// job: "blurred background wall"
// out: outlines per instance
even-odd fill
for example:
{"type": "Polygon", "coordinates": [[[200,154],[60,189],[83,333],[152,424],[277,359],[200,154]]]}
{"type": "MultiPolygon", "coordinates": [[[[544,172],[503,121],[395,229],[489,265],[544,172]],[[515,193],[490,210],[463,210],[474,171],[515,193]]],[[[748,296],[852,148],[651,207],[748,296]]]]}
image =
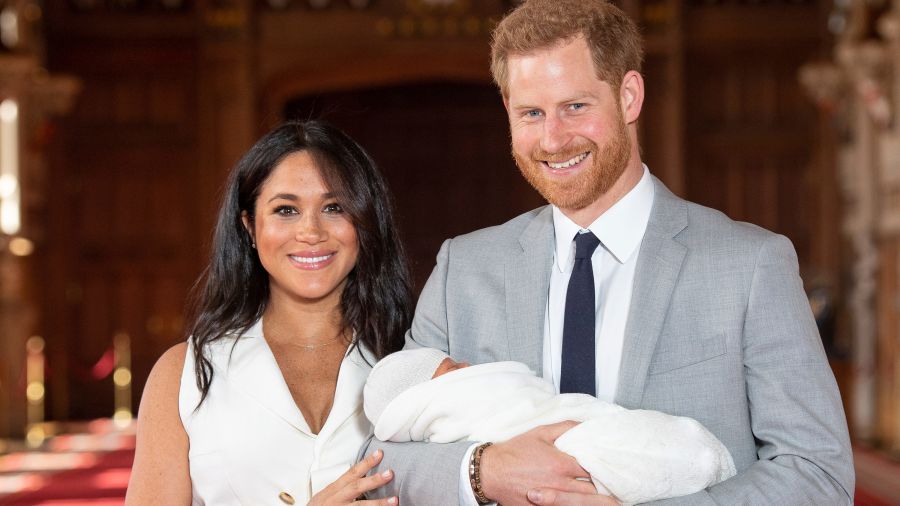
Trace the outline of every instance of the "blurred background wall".
{"type": "MultiPolygon", "coordinates": [[[[8,160],[15,145],[16,187],[0,178],[0,197],[19,204],[18,225],[0,232],[0,437],[23,437],[35,398],[48,420],[83,420],[109,416],[118,408],[136,407],[149,370],[164,350],[182,339],[187,292],[205,263],[218,201],[227,171],[256,138],[283,119],[316,117],[333,121],[361,142],[376,159],[393,189],[418,291],[426,279],[442,239],[504,221],[543,202],[522,179],[510,158],[507,119],[488,72],[490,30],[513,0],[0,0],[0,26],[6,34],[0,53],[0,117],[18,137],[0,148],[8,160]],[[26,343],[45,356],[42,389],[29,391],[26,343]],[[116,338],[130,349],[127,375],[114,379],[116,338]]],[[[823,0],[621,0],[620,5],[639,22],[646,39],[646,101],[640,122],[644,161],[677,194],[788,236],[793,241],[856,437],[890,451],[900,450],[900,377],[897,272],[898,243],[874,226],[881,208],[874,209],[854,237],[845,226],[854,209],[870,209],[852,200],[854,180],[868,180],[870,208],[887,185],[859,157],[869,152],[872,164],[890,148],[866,139],[893,128],[892,72],[881,70],[874,79],[889,110],[886,124],[852,103],[864,101],[834,54],[836,46],[874,41],[889,48],[879,68],[895,54],[896,42],[878,28],[898,12],[886,1],[833,3],[823,0]],[[800,68],[809,70],[801,85],[800,68]]],[[[0,223],[12,215],[0,202],[0,223]]]]}

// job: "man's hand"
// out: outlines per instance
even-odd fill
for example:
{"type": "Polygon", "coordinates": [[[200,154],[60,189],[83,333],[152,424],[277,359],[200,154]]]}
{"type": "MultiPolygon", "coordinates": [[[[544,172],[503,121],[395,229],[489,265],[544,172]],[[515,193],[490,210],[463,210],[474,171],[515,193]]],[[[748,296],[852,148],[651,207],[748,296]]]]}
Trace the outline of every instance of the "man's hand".
{"type": "Polygon", "coordinates": [[[564,492],[552,489],[532,489],[527,491],[527,497],[531,504],[542,506],[620,506],[620,503],[611,497],[595,493],[593,494],[585,494],[569,492],[564,492]]]}
{"type": "Polygon", "coordinates": [[[590,478],[587,472],[579,466],[574,458],[558,450],[554,445],[556,439],[578,423],[567,421],[550,425],[538,427],[502,443],[495,444],[485,449],[481,459],[481,478],[482,488],[486,497],[505,506],[554,503],[531,503],[525,495],[528,490],[538,490],[544,498],[556,497],[560,494],[578,494],[582,499],[587,495],[600,497],[592,483],[577,478],[590,478]]]}

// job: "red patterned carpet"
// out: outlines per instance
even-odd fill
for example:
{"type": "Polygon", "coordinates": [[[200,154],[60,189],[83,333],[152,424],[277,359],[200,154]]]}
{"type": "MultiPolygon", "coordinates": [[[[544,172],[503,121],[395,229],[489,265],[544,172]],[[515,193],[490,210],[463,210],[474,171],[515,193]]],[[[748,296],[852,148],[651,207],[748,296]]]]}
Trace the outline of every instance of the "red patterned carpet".
{"type": "Polygon", "coordinates": [[[854,456],[857,479],[857,488],[855,500],[855,504],[859,506],[900,506],[900,462],[888,459],[879,453],[859,446],[854,448],[854,456]]]}
{"type": "MultiPolygon", "coordinates": [[[[0,456],[0,506],[119,506],[123,504],[133,458],[135,437],[133,426],[123,430],[116,429],[109,420],[99,420],[80,427],[80,433],[57,436],[47,441],[40,451],[16,452],[0,456]]],[[[857,447],[855,456],[858,478],[855,505],[860,506],[900,506],[900,463],[891,461],[872,451],[857,447]]]]}
{"type": "Polygon", "coordinates": [[[88,506],[110,506],[123,504],[134,454],[134,444],[135,440],[133,427],[118,431],[109,420],[99,420],[86,425],[81,433],[57,436],[47,441],[40,451],[18,452],[0,456],[0,505],[9,506],[88,506]]]}

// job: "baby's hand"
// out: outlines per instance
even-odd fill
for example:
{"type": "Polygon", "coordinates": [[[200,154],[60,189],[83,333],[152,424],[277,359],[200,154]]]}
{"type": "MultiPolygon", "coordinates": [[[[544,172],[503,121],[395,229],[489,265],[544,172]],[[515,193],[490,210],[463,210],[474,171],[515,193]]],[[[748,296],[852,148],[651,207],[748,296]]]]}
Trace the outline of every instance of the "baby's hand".
{"type": "Polygon", "coordinates": [[[445,374],[452,371],[468,367],[471,365],[465,362],[454,362],[451,358],[447,357],[442,361],[436,369],[432,377],[432,379],[436,378],[445,374]]]}

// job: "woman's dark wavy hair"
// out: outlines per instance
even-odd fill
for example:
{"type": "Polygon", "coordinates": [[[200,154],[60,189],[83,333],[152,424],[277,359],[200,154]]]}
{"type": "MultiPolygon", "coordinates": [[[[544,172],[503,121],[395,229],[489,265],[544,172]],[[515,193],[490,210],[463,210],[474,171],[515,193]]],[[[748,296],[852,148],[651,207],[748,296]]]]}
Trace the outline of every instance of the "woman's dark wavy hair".
{"type": "Polygon", "coordinates": [[[338,129],[326,123],[315,121],[288,121],[261,138],[234,167],[230,175],[215,229],[210,262],[194,287],[190,311],[189,337],[192,341],[197,385],[201,392],[201,404],[208,393],[213,377],[213,368],[206,352],[210,344],[226,336],[245,332],[262,316],[269,300],[269,280],[242,222],[242,211],[253,220],[256,201],[262,187],[278,164],[291,153],[308,151],[316,162],[326,186],[349,216],[356,230],[359,246],[357,263],[349,275],[341,297],[341,308],[344,328],[353,330],[355,337],[352,346],[364,345],[379,359],[402,348],[404,331],[409,328],[412,308],[412,292],[407,262],[397,231],[389,191],[373,160],[354,140],[338,129]]]}

